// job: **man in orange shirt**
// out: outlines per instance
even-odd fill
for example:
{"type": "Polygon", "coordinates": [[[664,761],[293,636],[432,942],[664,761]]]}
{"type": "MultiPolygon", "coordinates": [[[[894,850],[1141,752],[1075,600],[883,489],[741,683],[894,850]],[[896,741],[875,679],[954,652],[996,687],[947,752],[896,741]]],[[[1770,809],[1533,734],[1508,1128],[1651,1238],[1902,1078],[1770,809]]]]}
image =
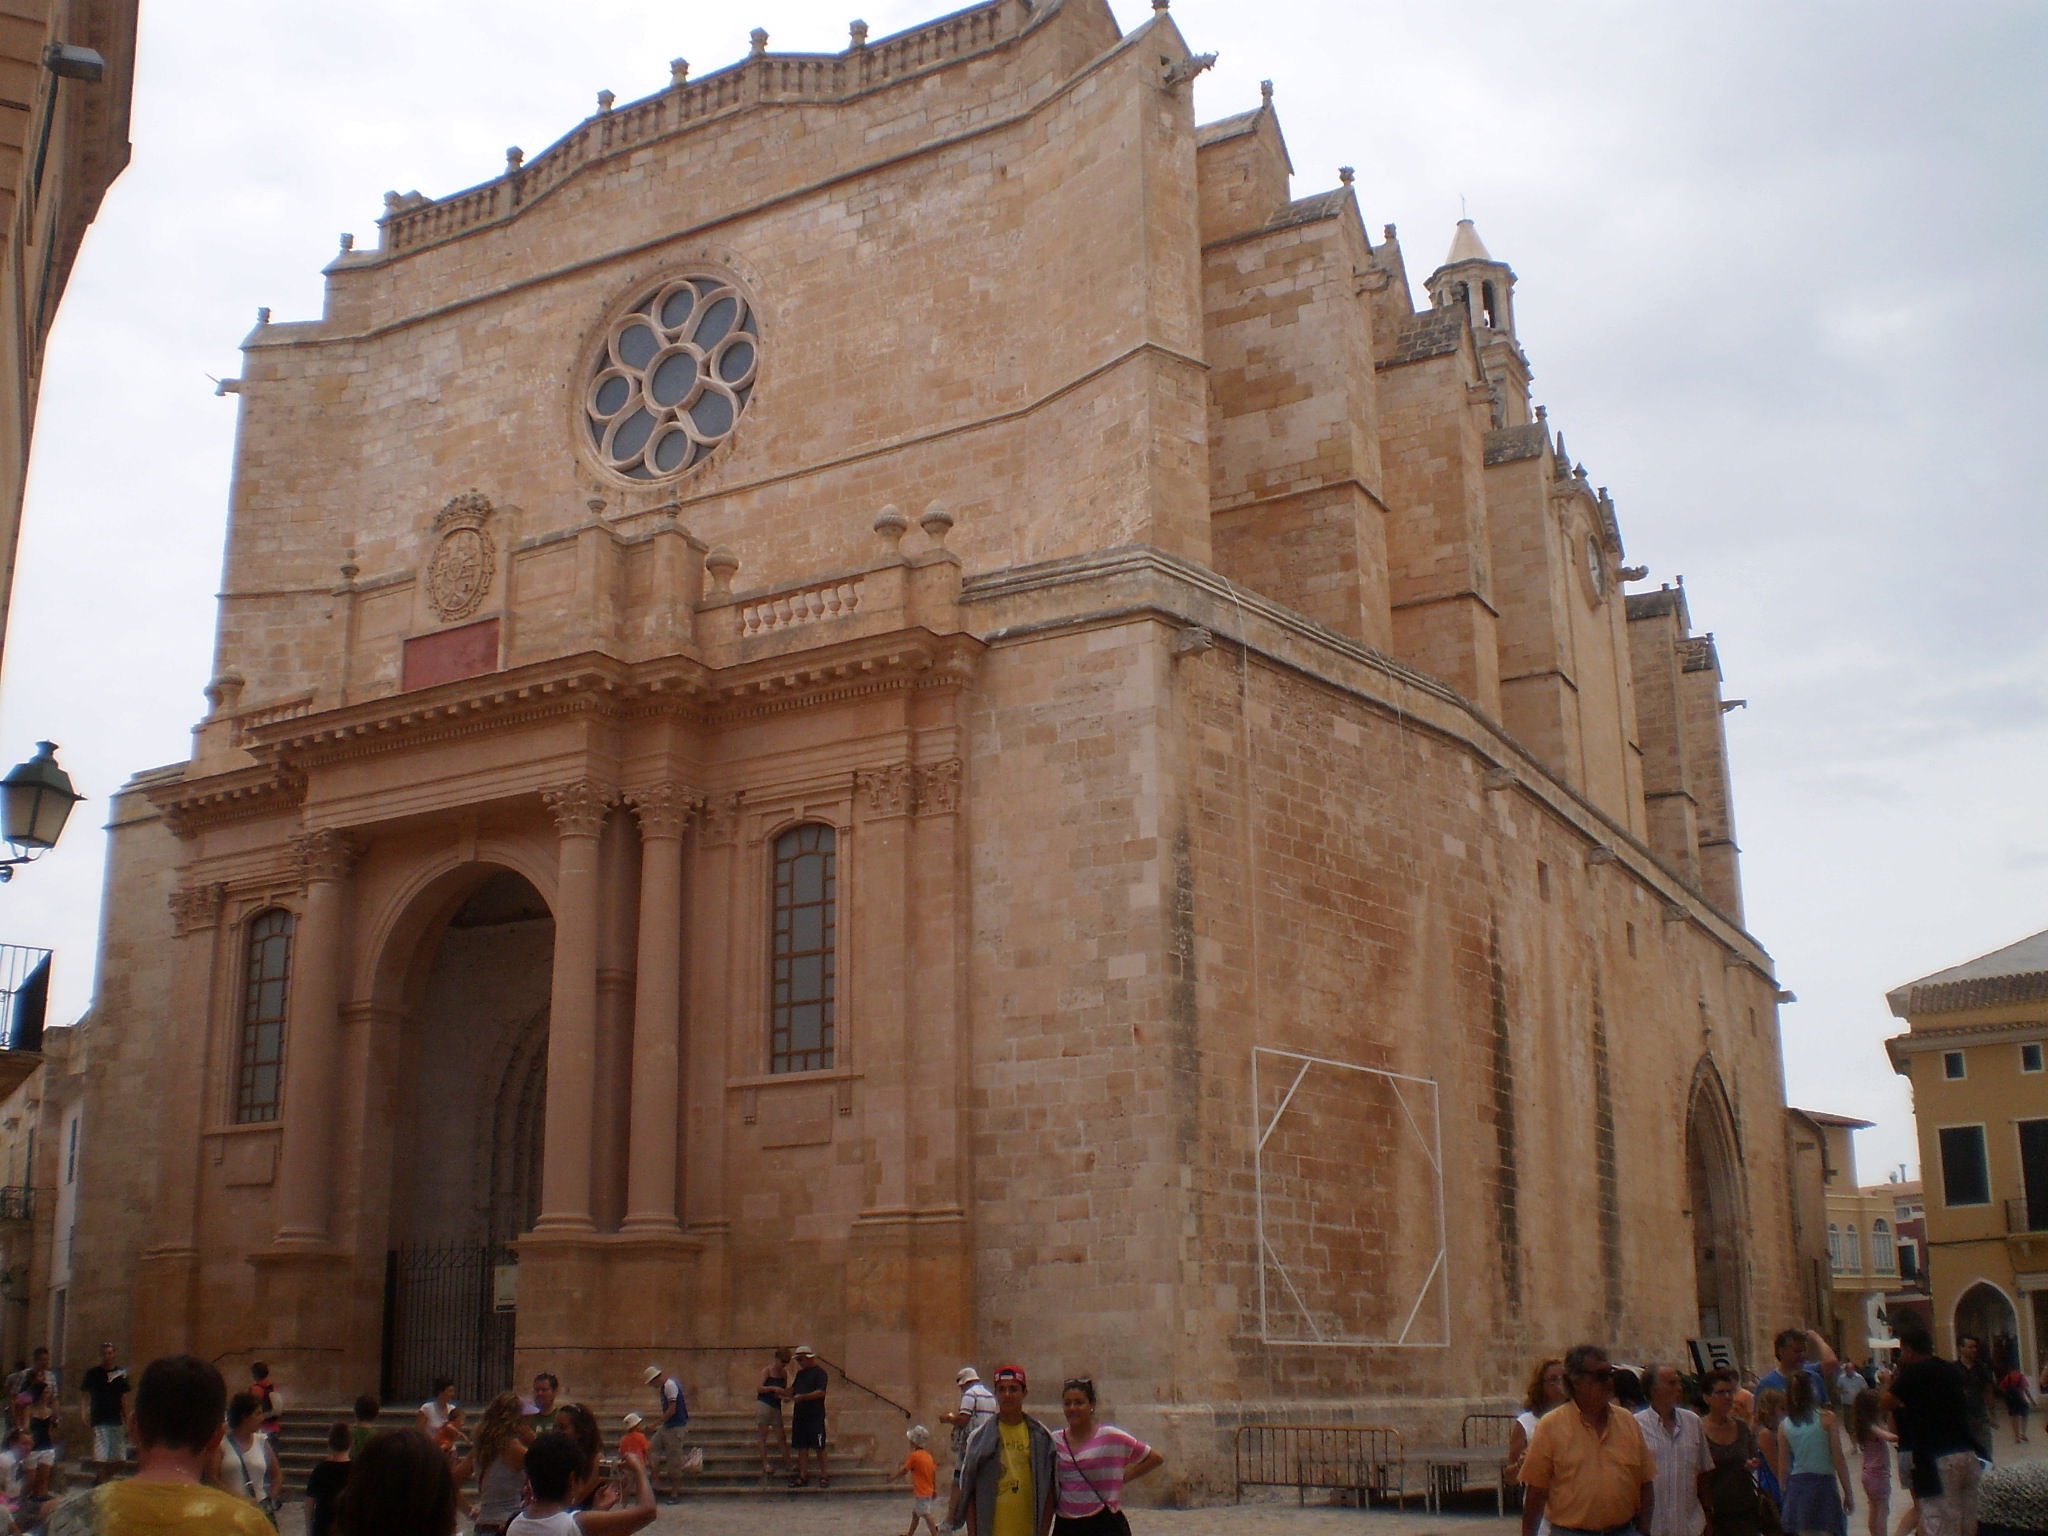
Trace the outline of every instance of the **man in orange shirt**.
{"type": "Polygon", "coordinates": [[[1520,1473],[1525,1492],[1522,1522],[1523,1536],[1534,1536],[1546,1515],[1558,1536],[1628,1536],[1648,1529],[1653,1508],[1655,1464],[1635,1417],[1612,1401],[1613,1372],[1604,1350],[1596,1345],[1573,1346],[1564,1359],[1569,1401],[1543,1416],[1532,1434],[1520,1473]]]}
{"type": "Polygon", "coordinates": [[[913,1495],[913,1508],[909,1526],[904,1536],[916,1536],[919,1519],[924,1522],[931,1536],[941,1536],[935,1520],[936,1490],[936,1461],[926,1448],[930,1433],[926,1425],[918,1424],[905,1431],[912,1448],[897,1474],[910,1476],[913,1495]]]}

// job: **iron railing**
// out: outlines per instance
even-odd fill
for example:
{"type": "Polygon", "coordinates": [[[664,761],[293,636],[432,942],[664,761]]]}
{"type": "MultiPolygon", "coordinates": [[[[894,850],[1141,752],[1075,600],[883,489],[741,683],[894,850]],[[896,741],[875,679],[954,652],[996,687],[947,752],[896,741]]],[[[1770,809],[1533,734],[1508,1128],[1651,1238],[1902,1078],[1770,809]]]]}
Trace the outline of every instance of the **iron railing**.
{"type": "Polygon", "coordinates": [[[1401,1434],[1390,1427],[1277,1424],[1246,1424],[1236,1427],[1233,1439],[1234,1474],[1238,1499],[1246,1487],[1265,1486],[1336,1490],[1355,1494],[1363,1505],[1375,1496],[1405,1500],[1405,1457],[1401,1434]]]}
{"type": "Polygon", "coordinates": [[[0,1050],[40,1052],[46,1015],[52,950],[27,946],[0,944],[0,1050]]]}
{"type": "Polygon", "coordinates": [[[2048,1194],[2030,1195],[2006,1201],[2007,1230],[2010,1235],[2048,1233],[2048,1194]]]}
{"type": "Polygon", "coordinates": [[[387,1253],[385,1324],[381,1391],[384,1401],[410,1402],[432,1396],[439,1377],[453,1377],[459,1399],[482,1403],[511,1384],[514,1374],[514,1313],[494,1306],[494,1283],[497,1266],[512,1262],[512,1251],[501,1246],[452,1243],[398,1248],[387,1253]]]}
{"type": "Polygon", "coordinates": [[[35,1189],[31,1186],[0,1186],[0,1222],[13,1221],[33,1221],[35,1214],[35,1189]]]}

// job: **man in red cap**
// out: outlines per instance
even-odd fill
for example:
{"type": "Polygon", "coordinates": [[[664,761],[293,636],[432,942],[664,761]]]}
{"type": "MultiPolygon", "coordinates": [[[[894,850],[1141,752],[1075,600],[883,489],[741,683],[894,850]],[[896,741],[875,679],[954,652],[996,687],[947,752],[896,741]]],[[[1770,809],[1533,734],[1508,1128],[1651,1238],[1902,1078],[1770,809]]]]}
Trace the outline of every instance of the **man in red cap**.
{"type": "Polygon", "coordinates": [[[996,1370],[993,1382],[998,1414],[972,1432],[963,1455],[948,1521],[956,1529],[964,1523],[972,1536],[1043,1536],[1050,1528],[1057,1500],[1053,1439],[1047,1430],[1023,1412],[1028,1383],[1024,1369],[1011,1364],[996,1370]]]}

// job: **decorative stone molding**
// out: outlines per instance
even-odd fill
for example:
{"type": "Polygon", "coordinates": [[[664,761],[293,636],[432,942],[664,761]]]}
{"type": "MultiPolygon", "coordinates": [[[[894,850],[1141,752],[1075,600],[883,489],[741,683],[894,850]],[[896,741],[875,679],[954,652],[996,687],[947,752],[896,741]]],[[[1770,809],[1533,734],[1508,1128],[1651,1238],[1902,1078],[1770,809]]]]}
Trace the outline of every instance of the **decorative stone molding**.
{"type": "Polygon", "coordinates": [[[958,811],[962,768],[962,760],[955,758],[936,763],[919,765],[901,762],[876,769],[857,770],[855,776],[856,794],[865,798],[867,815],[872,818],[928,814],[952,814],[958,811]]]}
{"type": "Polygon", "coordinates": [[[340,881],[347,877],[360,855],[362,849],[348,834],[336,828],[324,828],[293,836],[289,843],[292,859],[301,880],[307,883],[318,881],[340,881]]]}
{"type": "Polygon", "coordinates": [[[596,837],[614,800],[611,792],[586,779],[568,785],[543,791],[543,798],[555,820],[559,833],[563,836],[579,836],[596,837]]]}
{"type": "Polygon", "coordinates": [[[708,797],[703,801],[700,825],[700,841],[705,846],[726,846],[736,842],[742,794],[737,791],[708,797]]]}
{"type": "Polygon", "coordinates": [[[962,760],[956,758],[920,766],[917,771],[916,807],[918,814],[952,814],[958,811],[962,769],[962,760]]]}
{"type": "Polygon", "coordinates": [[[175,936],[182,938],[193,932],[216,926],[220,918],[226,895],[226,885],[221,882],[199,882],[181,886],[171,892],[168,898],[168,905],[172,916],[175,936]]]}
{"type": "Polygon", "coordinates": [[[706,806],[705,796],[683,786],[662,783],[626,791],[621,799],[635,812],[643,837],[680,838],[686,830],[691,817],[706,806]]]}
{"type": "Polygon", "coordinates": [[[916,781],[912,764],[902,762],[871,770],[857,770],[855,776],[856,793],[865,797],[868,815],[872,817],[906,816],[914,813],[916,802],[916,781]]]}
{"type": "Polygon", "coordinates": [[[493,584],[497,550],[484,526],[496,511],[489,499],[474,490],[452,498],[434,518],[433,530],[440,540],[426,567],[425,590],[438,619],[448,623],[470,616],[481,607],[493,584]]]}

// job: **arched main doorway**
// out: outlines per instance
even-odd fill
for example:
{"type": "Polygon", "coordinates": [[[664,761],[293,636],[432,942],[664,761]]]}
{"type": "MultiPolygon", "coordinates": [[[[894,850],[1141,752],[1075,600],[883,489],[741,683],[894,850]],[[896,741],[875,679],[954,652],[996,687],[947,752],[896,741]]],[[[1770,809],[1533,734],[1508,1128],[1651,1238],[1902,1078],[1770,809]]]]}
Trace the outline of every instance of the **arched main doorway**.
{"type": "Polygon", "coordinates": [[[1705,1063],[1696,1076],[1687,1119],[1686,1154],[1699,1338],[1732,1338],[1739,1354],[1749,1346],[1737,1147],[1731,1115],[1717,1073],[1705,1063]]]}
{"type": "Polygon", "coordinates": [[[529,881],[508,869],[478,869],[470,889],[447,896],[454,909],[421,940],[403,1025],[392,1047],[392,1137],[383,1387],[385,1398],[413,1403],[430,1394],[436,1377],[453,1376],[460,1399],[477,1403],[511,1385],[514,1318],[501,1277],[513,1260],[510,1242],[531,1227],[537,1214],[546,1082],[546,1041],[555,924],[544,900],[529,881]]]}
{"type": "Polygon", "coordinates": [[[1968,1287],[1957,1300],[1953,1315],[1955,1351],[1960,1356],[1962,1338],[1972,1336],[1982,1339],[1985,1349],[1984,1358],[1997,1374],[2001,1374],[2019,1364],[2018,1314],[2010,1298],[1997,1286],[1981,1280],[1968,1287]]]}

